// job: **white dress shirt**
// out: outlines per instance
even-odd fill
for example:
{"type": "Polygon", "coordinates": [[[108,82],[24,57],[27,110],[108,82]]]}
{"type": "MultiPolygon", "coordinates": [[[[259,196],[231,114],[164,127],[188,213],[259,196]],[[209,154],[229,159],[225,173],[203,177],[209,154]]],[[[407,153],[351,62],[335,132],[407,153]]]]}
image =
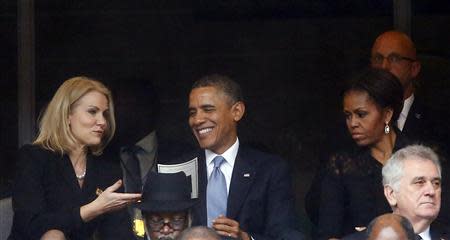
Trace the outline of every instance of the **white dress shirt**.
{"type": "Polygon", "coordinates": [[[424,232],[417,234],[424,240],[431,240],[430,230],[430,226],[428,226],[428,227],[424,232]]]}
{"type": "Polygon", "coordinates": [[[404,127],[409,111],[413,103],[414,99],[414,94],[411,95],[411,96],[404,100],[403,108],[401,112],[397,121],[397,127],[402,131],[404,127]]]}
{"type": "MultiPolygon", "coordinates": [[[[221,155],[225,160],[226,161],[221,164],[220,169],[225,177],[227,188],[227,195],[229,192],[231,179],[235,161],[238,152],[239,146],[239,142],[238,138],[237,138],[235,143],[221,155]]],[[[219,155],[207,149],[205,151],[205,155],[208,178],[208,180],[210,176],[214,167],[214,164],[213,159],[219,155]]]]}

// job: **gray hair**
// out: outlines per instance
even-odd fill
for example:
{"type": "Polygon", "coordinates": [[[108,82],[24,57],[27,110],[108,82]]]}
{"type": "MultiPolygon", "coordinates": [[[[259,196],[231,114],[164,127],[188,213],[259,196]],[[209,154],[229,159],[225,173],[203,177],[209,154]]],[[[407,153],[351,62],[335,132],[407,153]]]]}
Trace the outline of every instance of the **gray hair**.
{"type": "Polygon", "coordinates": [[[198,227],[194,227],[186,229],[177,237],[177,240],[189,240],[193,239],[212,240],[219,240],[221,239],[219,235],[212,229],[204,226],[196,226],[198,227]]]}
{"type": "Polygon", "coordinates": [[[394,191],[398,191],[400,179],[402,178],[403,174],[403,168],[405,160],[431,161],[436,167],[438,171],[439,177],[441,177],[441,167],[439,159],[436,153],[430,148],[423,145],[411,145],[396,151],[387,162],[382,169],[383,185],[392,187],[394,191]]]}

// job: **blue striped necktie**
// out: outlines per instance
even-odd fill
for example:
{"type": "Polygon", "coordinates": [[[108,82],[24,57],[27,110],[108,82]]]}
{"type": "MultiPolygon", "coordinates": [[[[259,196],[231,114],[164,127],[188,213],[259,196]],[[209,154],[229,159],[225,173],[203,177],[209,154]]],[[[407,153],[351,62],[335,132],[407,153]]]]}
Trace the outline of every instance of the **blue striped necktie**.
{"type": "Polygon", "coordinates": [[[225,177],[220,168],[221,164],[226,161],[222,156],[217,156],[213,159],[214,167],[207,184],[207,224],[210,228],[212,225],[212,220],[216,219],[220,215],[226,216],[227,202],[227,187],[225,177]]]}

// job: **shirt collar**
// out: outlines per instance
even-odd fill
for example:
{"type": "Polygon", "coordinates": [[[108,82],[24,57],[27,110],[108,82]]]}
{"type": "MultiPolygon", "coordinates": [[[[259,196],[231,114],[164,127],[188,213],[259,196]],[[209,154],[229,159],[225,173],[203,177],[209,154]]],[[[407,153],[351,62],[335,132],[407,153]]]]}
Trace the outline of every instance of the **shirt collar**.
{"type": "Polygon", "coordinates": [[[404,100],[403,108],[401,114],[405,116],[405,117],[407,116],[410,109],[412,105],[415,98],[414,94],[411,95],[411,96],[404,100]]]}
{"type": "MultiPolygon", "coordinates": [[[[237,138],[234,144],[224,152],[224,153],[220,155],[225,158],[226,162],[232,166],[233,168],[237,154],[239,147],[239,139],[237,138]]],[[[207,164],[207,165],[211,164],[213,160],[219,154],[217,154],[212,151],[208,149],[205,149],[205,156],[207,164]]]]}
{"type": "Polygon", "coordinates": [[[421,236],[423,240],[431,240],[430,230],[430,226],[428,226],[426,230],[418,234],[419,235],[421,236]]]}

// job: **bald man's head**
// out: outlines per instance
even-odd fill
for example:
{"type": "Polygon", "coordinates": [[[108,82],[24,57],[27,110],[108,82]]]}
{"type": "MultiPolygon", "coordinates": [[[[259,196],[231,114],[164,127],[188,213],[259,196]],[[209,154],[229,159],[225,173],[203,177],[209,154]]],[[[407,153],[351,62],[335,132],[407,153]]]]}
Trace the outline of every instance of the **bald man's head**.
{"type": "Polygon", "coordinates": [[[414,231],[412,226],[410,222],[404,217],[399,215],[393,214],[384,214],[374,219],[369,225],[367,231],[368,236],[367,240],[414,240],[415,238],[414,231]]]}
{"type": "Polygon", "coordinates": [[[186,229],[181,233],[177,239],[180,240],[220,240],[220,238],[218,234],[212,229],[204,226],[198,226],[186,229]]]}
{"type": "Polygon", "coordinates": [[[415,79],[419,73],[421,65],[417,59],[415,46],[411,39],[404,33],[397,31],[389,31],[383,33],[379,36],[378,36],[373,45],[371,53],[371,66],[375,68],[381,68],[389,71],[398,77],[404,88],[404,98],[409,97],[414,91],[413,79],[415,79]]]}

